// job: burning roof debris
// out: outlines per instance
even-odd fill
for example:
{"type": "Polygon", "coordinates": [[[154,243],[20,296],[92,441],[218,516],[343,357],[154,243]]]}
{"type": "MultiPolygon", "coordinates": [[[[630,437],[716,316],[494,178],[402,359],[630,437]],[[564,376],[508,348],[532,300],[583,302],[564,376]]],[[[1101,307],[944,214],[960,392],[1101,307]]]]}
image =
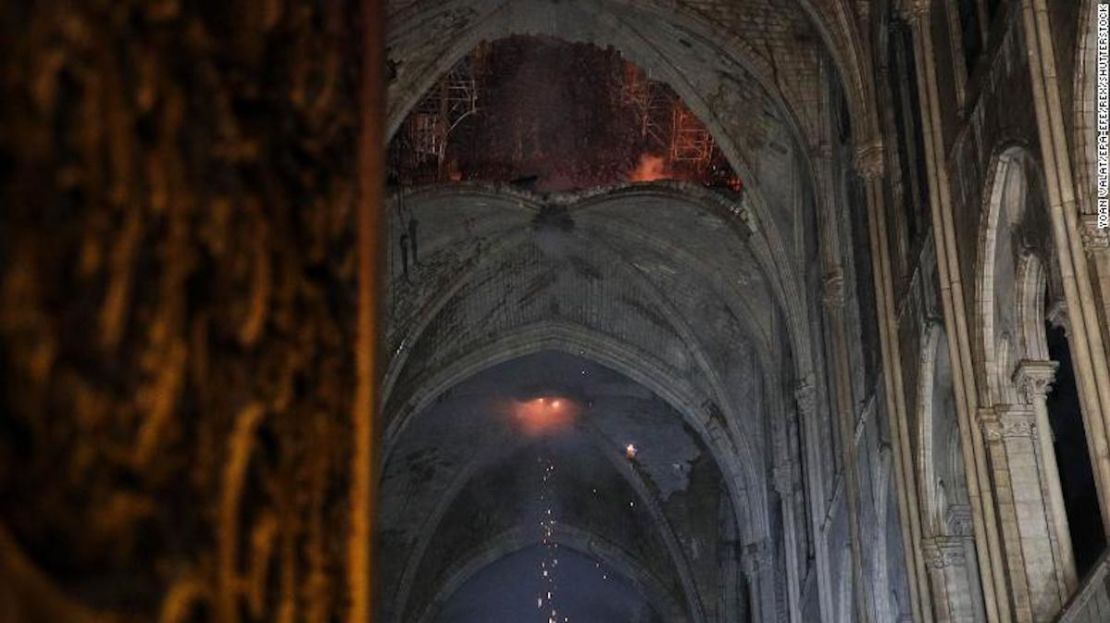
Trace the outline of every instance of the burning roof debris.
{"type": "Polygon", "coordinates": [[[483,42],[442,77],[411,112],[390,144],[389,154],[392,182],[406,186],[452,181],[527,182],[528,190],[554,192],[664,179],[688,181],[739,192],[743,185],[706,128],[667,85],[649,79],[641,69],[623,58],[616,50],[543,37],[515,36],[489,43],[483,42]]]}

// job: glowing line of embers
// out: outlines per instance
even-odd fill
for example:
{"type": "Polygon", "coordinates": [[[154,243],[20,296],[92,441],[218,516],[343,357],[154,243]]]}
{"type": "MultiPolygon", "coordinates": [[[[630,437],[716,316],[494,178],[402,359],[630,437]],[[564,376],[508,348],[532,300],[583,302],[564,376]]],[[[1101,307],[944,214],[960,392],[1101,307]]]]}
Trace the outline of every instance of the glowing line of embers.
{"type": "MultiPolygon", "coordinates": [[[[554,463],[549,456],[538,460],[544,466],[539,499],[543,510],[539,523],[541,530],[545,556],[540,565],[541,589],[537,599],[537,608],[542,613],[548,607],[547,623],[569,623],[569,616],[560,616],[555,604],[556,586],[554,572],[558,564],[557,552],[558,546],[555,537],[555,519],[552,506],[551,483],[555,468],[554,463]]],[[[630,442],[625,448],[625,455],[628,460],[635,460],[639,449],[630,442]]],[[[608,573],[602,572],[602,580],[608,580],[608,573]]],[[[600,562],[595,562],[595,566],[601,571],[600,562]]],[[[593,488],[593,493],[597,496],[597,489],[593,488]]],[[[630,508],[635,502],[629,501],[630,508]]]]}
{"type": "Polygon", "coordinates": [[[545,551],[544,559],[540,562],[541,584],[541,590],[537,600],[537,608],[542,612],[549,608],[547,623],[568,623],[570,619],[564,615],[561,619],[555,604],[556,585],[554,571],[558,565],[557,550],[559,545],[555,542],[554,533],[556,520],[553,513],[550,481],[554,472],[554,464],[551,459],[540,459],[541,463],[545,463],[540,491],[540,501],[544,509],[539,523],[542,533],[542,541],[545,551]]]}

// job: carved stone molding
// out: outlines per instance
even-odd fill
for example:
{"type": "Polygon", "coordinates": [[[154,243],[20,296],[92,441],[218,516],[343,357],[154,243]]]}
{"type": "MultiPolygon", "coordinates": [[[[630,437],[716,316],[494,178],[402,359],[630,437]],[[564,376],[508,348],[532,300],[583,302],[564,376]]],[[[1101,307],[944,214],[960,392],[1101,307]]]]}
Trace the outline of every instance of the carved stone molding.
{"type": "Polygon", "coordinates": [[[945,523],[947,527],[947,532],[950,536],[959,537],[971,538],[973,534],[972,521],[972,512],[969,504],[950,504],[946,512],[945,523]]]}
{"type": "Polygon", "coordinates": [[[741,561],[743,572],[750,582],[760,576],[763,572],[769,568],[771,564],[771,549],[767,540],[745,544],[741,561]]]}
{"type": "Polygon", "coordinates": [[[1104,252],[1110,250],[1110,228],[1098,228],[1097,214],[1083,214],[1079,225],[1081,238],[1084,248],[1089,254],[1097,251],[1104,252]]]}
{"type": "Polygon", "coordinates": [[[795,387],[794,395],[800,420],[803,421],[816,414],[816,390],[810,378],[799,381],[795,387]]]}
{"type": "Polygon", "coordinates": [[[1002,439],[1001,424],[993,408],[983,408],[978,411],[977,419],[983,435],[986,441],[999,441],[1002,439]]]}
{"type": "Polygon", "coordinates": [[[823,282],[822,300],[826,307],[837,309],[843,308],[845,301],[845,293],[843,272],[838,267],[833,269],[825,275],[823,282]]]}
{"type": "Polygon", "coordinates": [[[922,552],[926,566],[932,569],[943,567],[943,559],[940,551],[935,542],[935,539],[929,538],[923,538],[921,542],[922,552]]]}
{"type": "Polygon", "coordinates": [[[882,176],[884,172],[884,156],[883,147],[881,141],[876,140],[857,148],[855,155],[855,167],[860,176],[868,180],[877,178],[882,176]]]}
{"type": "Polygon", "coordinates": [[[897,7],[901,17],[905,20],[912,23],[917,19],[927,16],[931,8],[931,0],[902,0],[897,7]]]}
{"type": "Polygon", "coordinates": [[[922,539],[922,547],[927,567],[934,569],[943,569],[951,567],[961,567],[966,565],[966,537],[936,537],[922,539]]]}
{"type": "Polygon", "coordinates": [[[774,488],[782,497],[793,493],[795,489],[794,476],[795,470],[793,462],[785,461],[773,467],[772,473],[774,488]]]}
{"type": "Polygon", "coordinates": [[[1063,328],[1066,334],[1070,336],[1070,322],[1066,302],[1062,300],[1057,300],[1049,306],[1045,313],[1045,320],[1052,326],[1056,328],[1063,328]]]}
{"type": "Polygon", "coordinates": [[[1044,361],[1022,360],[1013,376],[1014,383],[1018,389],[1023,400],[1028,404],[1033,404],[1038,400],[1044,400],[1050,390],[1055,379],[1056,371],[1059,365],[1056,361],[1044,361]]]}
{"type": "Polygon", "coordinates": [[[1028,405],[997,405],[991,408],[980,409],[979,420],[985,438],[989,441],[997,441],[1010,438],[1031,438],[1036,434],[1035,414],[1028,405]]]}

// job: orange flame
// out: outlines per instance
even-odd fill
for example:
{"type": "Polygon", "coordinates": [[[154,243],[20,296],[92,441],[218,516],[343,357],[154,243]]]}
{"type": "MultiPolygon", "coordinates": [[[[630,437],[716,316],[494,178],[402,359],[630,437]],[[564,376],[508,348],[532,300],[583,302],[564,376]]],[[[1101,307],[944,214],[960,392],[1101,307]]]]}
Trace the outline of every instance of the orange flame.
{"type": "Polygon", "coordinates": [[[666,169],[666,164],[663,157],[651,154],[643,154],[640,158],[637,168],[631,172],[629,180],[633,182],[648,182],[668,178],[669,174],[666,169]]]}
{"type": "Polygon", "coordinates": [[[512,411],[513,420],[523,433],[529,436],[535,436],[557,432],[570,426],[573,422],[579,411],[578,405],[569,399],[555,396],[541,397],[526,401],[514,401],[512,411]]]}

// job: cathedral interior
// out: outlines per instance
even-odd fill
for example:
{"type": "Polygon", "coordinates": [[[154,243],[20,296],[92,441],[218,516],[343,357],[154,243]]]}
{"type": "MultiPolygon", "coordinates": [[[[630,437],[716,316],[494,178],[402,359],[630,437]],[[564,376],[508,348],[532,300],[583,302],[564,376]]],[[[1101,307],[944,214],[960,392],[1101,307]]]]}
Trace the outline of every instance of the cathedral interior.
{"type": "Polygon", "coordinates": [[[0,426],[0,623],[751,623],[1110,622],[1110,233],[1100,212],[1097,152],[1107,134],[1097,115],[1100,4],[1097,0],[33,0],[0,7],[0,426]]]}

